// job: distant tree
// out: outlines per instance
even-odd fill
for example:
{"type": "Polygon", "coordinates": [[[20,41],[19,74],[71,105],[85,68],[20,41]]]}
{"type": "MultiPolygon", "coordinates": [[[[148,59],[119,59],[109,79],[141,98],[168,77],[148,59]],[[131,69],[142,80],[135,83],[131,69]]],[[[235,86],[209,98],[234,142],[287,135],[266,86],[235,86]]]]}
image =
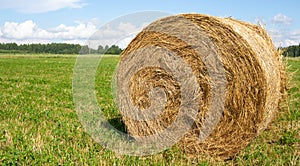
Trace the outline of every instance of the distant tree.
{"type": "Polygon", "coordinates": [[[104,49],[106,52],[109,48],[109,46],[107,44],[104,49]]]}
{"type": "Polygon", "coordinates": [[[105,52],[105,50],[102,45],[99,45],[98,48],[97,52],[99,53],[97,54],[104,54],[105,52]]]}
{"type": "Polygon", "coordinates": [[[89,48],[86,44],[85,46],[82,46],[80,52],[80,54],[88,54],[89,52],[89,48]]]}
{"type": "Polygon", "coordinates": [[[108,49],[106,52],[106,54],[113,54],[117,55],[121,54],[121,53],[123,50],[117,46],[115,45],[113,45],[109,48],[108,49]]]}
{"type": "Polygon", "coordinates": [[[283,49],[284,50],[283,54],[284,56],[295,57],[299,57],[300,55],[300,44],[298,45],[290,46],[283,49]]]}

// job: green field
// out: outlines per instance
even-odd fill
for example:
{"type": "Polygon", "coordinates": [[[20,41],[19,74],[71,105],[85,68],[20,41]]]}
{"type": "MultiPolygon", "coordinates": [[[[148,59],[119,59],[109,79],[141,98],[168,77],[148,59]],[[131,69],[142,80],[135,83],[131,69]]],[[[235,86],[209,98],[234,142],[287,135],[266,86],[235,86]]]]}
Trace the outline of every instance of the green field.
{"type": "MultiPolygon", "coordinates": [[[[212,159],[204,158],[188,159],[184,155],[178,148],[174,147],[159,154],[145,157],[120,156],[111,151],[105,149],[97,143],[84,131],[77,117],[74,106],[72,92],[72,84],[73,70],[76,60],[75,56],[67,55],[63,56],[53,55],[20,55],[16,56],[12,55],[0,55],[0,165],[12,164],[29,165],[37,165],[47,163],[51,165],[65,164],[112,165],[189,165],[193,163],[197,163],[201,165],[229,164],[240,165],[300,165],[300,59],[288,59],[287,64],[289,72],[293,77],[290,82],[289,99],[281,111],[277,119],[258,137],[237,156],[234,159],[226,161],[215,161],[212,159]]],[[[123,127],[120,121],[120,116],[113,107],[111,97],[111,80],[115,67],[119,60],[117,56],[110,56],[102,59],[98,72],[96,80],[96,87],[99,104],[101,105],[106,116],[114,125],[120,128],[123,127]]]]}

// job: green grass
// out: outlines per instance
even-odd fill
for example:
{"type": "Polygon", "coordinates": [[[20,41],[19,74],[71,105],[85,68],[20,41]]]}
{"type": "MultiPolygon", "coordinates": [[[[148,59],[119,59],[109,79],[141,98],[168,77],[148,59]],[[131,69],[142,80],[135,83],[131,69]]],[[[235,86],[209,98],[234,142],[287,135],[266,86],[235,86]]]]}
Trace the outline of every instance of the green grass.
{"type": "MultiPolygon", "coordinates": [[[[289,73],[293,73],[293,78],[290,84],[289,97],[289,107],[285,106],[281,111],[280,116],[271,124],[269,128],[258,137],[237,156],[232,160],[221,162],[206,158],[187,159],[181,151],[175,147],[156,155],[144,157],[120,156],[111,151],[104,148],[93,140],[83,129],[75,111],[72,93],[72,84],[73,70],[76,60],[76,56],[40,55],[28,56],[0,55],[0,165],[12,164],[29,165],[34,165],[47,163],[51,165],[65,164],[114,165],[188,165],[193,163],[197,163],[201,165],[222,165],[226,164],[249,165],[299,165],[300,147],[300,59],[288,59],[289,73]]],[[[117,56],[111,56],[102,59],[97,75],[96,82],[96,88],[99,105],[101,106],[104,113],[111,123],[119,129],[124,130],[119,114],[112,103],[111,84],[111,80],[115,67],[119,60],[117,56]]]]}

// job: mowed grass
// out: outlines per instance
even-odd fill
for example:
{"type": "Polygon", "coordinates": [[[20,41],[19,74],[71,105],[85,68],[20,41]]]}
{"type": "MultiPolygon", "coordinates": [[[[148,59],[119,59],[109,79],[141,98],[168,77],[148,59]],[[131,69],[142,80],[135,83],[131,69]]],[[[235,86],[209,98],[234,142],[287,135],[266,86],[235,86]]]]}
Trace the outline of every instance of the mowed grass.
{"type": "MultiPolygon", "coordinates": [[[[73,101],[72,90],[73,67],[76,61],[76,56],[38,55],[27,56],[0,55],[0,165],[12,164],[31,165],[47,164],[52,165],[64,164],[111,165],[186,165],[194,164],[205,165],[222,165],[226,164],[239,165],[299,165],[300,147],[300,59],[288,59],[288,66],[289,73],[292,73],[293,77],[290,83],[289,99],[274,122],[258,137],[238,155],[234,159],[226,161],[217,161],[207,158],[187,158],[180,149],[174,147],[156,155],[143,157],[126,156],[122,156],[104,148],[90,137],[84,130],[76,114],[73,101]]],[[[124,130],[121,120],[120,115],[113,104],[111,84],[111,80],[117,64],[119,60],[117,56],[103,57],[98,69],[96,80],[96,92],[98,101],[106,117],[112,124],[121,130],[124,130]]]]}

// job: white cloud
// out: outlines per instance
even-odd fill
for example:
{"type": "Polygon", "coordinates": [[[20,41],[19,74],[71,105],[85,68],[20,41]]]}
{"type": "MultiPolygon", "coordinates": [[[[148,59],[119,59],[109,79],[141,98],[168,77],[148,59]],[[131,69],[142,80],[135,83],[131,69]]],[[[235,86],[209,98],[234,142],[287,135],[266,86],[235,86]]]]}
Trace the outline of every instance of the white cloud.
{"type": "Polygon", "coordinates": [[[276,47],[284,47],[292,45],[299,45],[300,41],[300,29],[291,31],[282,29],[272,29],[268,31],[272,37],[272,39],[276,47]]]}
{"type": "Polygon", "coordinates": [[[294,40],[287,39],[285,40],[284,41],[284,45],[287,46],[295,45],[299,45],[299,42],[298,42],[294,40]]]}
{"type": "Polygon", "coordinates": [[[119,30],[123,31],[128,34],[128,33],[132,33],[137,31],[140,29],[134,25],[130,23],[126,23],[120,22],[119,26],[118,27],[119,30]]]}
{"type": "Polygon", "coordinates": [[[289,37],[290,39],[297,40],[299,41],[300,39],[300,29],[296,30],[295,30],[291,32],[290,31],[289,37]]]}
{"type": "Polygon", "coordinates": [[[274,16],[271,21],[273,24],[277,24],[290,25],[292,23],[292,19],[286,16],[287,15],[280,14],[278,14],[274,16]]]}
{"type": "Polygon", "coordinates": [[[63,24],[62,24],[55,28],[53,32],[49,31],[53,34],[54,38],[71,39],[86,39],[90,37],[93,33],[97,31],[97,29],[95,25],[93,23],[89,22],[87,23],[77,22],[77,26],[67,26],[63,24]]]}
{"type": "Polygon", "coordinates": [[[83,0],[0,0],[0,8],[6,8],[16,10],[20,12],[29,13],[41,13],[58,10],[64,8],[81,8],[87,4],[81,1],[83,0]]]}
{"type": "Polygon", "coordinates": [[[300,29],[296,30],[294,30],[289,32],[289,33],[286,34],[285,39],[286,37],[285,42],[286,46],[293,45],[299,45],[300,41],[300,29]]]}
{"type": "Polygon", "coordinates": [[[93,23],[89,22],[85,23],[81,22],[77,22],[75,26],[69,26],[62,24],[56,27],[49,29],[43,29],[38,27],[38,25],[31,20],[28,20],[20,23],[12,22],[5,22],[4,26],[0,27],[1,35],[0,42],[15,42],[19,44],[26,43],[39,43],[37,42],[45,43],[65,41],[80,40],[87,40],[93,33],[97,31],[96,27],[93,23]]]}
{"type": "Polygon", "coordinates": [[[8,22],[5,23],[3,29],[3,33],[6,38],[11,38],[20,39],[33,37],[33,35],[37,35],[38,34],[40,30],[37,27],[35,23],[32,22],[34,21],[29,20],[22,23],[8,22]]]}
{"type": "Polygon", "coordinates": [[[292,45],[298,45],[300,42],[300,29],[296,30],[295,29],[291,29],[292,27],[292,23],[293,19],[286,16],[287,15],[281,14],[277,14],[271,19],[270,23],[269,32],[276,47],[284,47],[292,45]]]}
{"type": "Polygon", "coordinates": [[[97,48],[98,44],[103,46],[108,45],[113,45],[113,44],[117,45],[122,48],[125,48],[135,36],[137,33],[141,31],[143,27],[147,25],[146,23],[142,23],[138,25],[134,24],[130,22],[116,22],[118,23],[111,24],[107,24],[99,29],[95,34],[93,34],[89,41],[88,45],[92,47],[93,48],[97,48]]]}
{"type": "Polygon", "coordinates": [[[136,35],[136,33],[134,33],[126,37],[121,39],[122,40],[117,41],[116,44],[117,45],[121,48],[126,48],[127,46],[132,40],[136,35]]]}

